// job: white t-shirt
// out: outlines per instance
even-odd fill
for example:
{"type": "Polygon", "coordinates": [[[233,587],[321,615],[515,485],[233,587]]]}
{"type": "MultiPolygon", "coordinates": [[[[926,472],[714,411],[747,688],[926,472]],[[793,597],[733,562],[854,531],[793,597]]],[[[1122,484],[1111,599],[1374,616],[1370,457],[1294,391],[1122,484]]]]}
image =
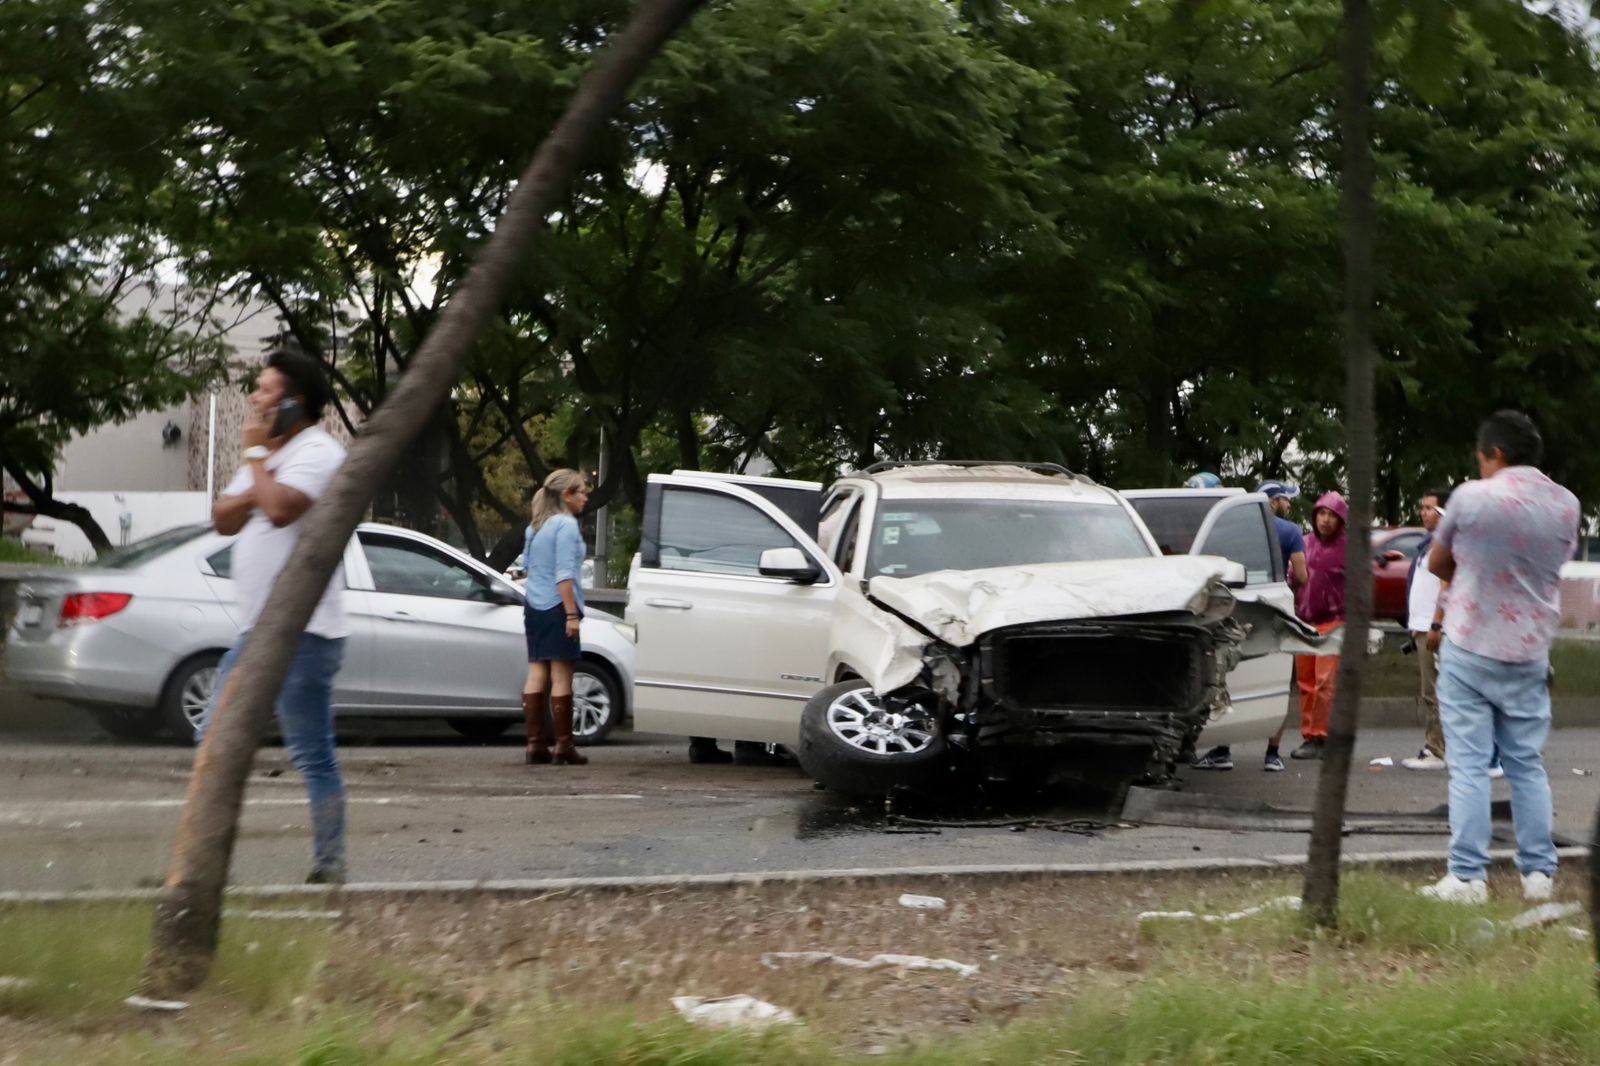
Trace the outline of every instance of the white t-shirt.
{"type": "Polygon", "coordinates": [[[1411,579],[1408,602],[1408,629],[1415,633],[1427,633],[1431,628],[1443,586],[1442,580],[1432,573],[1425,558],[1416,567],[1411,579]]]}
{"type": "MultiPolygon", "coordinates": [[[[299,538],[299,522],[276,528],[260,509],[254,509],[234,543],[231,558],[231,574],[241,615],[238,621],[244,630],[254,628],[271,588],[289,558],[299,538]]],[[[315,501],[324,493],[345,458],[345,450],[321,428],[314,426],[302,430],[263,462],[278,484],[295,490],[315,501]]],[[[346,637],[349,632],[341,598],[345,584],[342,565],[336,569],[305,631],[329,639],[346,637]]],[[[222,492],[223,496],[239,496],[253,487],[254,476],[247,463],[222,492]]]]}

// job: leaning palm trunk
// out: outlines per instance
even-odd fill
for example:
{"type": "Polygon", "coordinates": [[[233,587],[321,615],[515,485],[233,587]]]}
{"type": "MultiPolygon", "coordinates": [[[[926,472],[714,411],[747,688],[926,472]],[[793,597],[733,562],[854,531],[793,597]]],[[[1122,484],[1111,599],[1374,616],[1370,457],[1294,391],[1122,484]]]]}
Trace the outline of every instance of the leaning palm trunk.
{"type": "Polygon", "coordinates": [[[1341,838],[1358,717],[1374,588],[1370,573],[1370,531],[1373,509],[1375,415],[1373,393],[1373,275],[1375,216],[1368,77],[1372,39],[1368,0],[1344,0],[1343,87],[1340,111],[1343,158],[1342,210],[1345,228],[1345,297],[1343,345],[1346,368],[1345,424],[1349,488],[1349,510],[1346,565],[1346,618],[1335,699],[1316,796],[1303,898],[1307,915],[1314,924],[1332,928],[1337,922],[1341,838]]]}
{"type": "Polygon", "coordinates": [[[143,990],[167,998],[197,987],[207,976],[218,938],[222,895],[232,855],[247,777],[262,733],[303,630],[370,500],[372,487],[383,483],[409,442],[443,400],[488,317],[500,303],[530,243],[573,176],[585,146],[619,108],[630,85],[703,0],[646,0],[620,36],[606,49],[578,87],[564,114],[541,144],[468,276],[420,347],[391,396],[367,422],[326,495],[307,513],[297,547],[277,582],[236,669],[230,675],[201,748],[187,794],[171,866],[157,908],[153,940],[143,975],[143,990]]]}

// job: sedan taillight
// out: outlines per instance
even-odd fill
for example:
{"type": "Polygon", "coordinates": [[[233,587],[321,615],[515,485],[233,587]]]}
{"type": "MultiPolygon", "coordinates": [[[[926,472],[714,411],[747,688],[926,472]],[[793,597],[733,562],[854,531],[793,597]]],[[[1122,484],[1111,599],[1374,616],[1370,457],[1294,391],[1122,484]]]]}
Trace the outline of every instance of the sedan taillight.
{"type": "Polygon", "coordinates": [[[80,593],[68,595],[63,602],[59,623],[60,628],[101,620],[125,609],[132,599],[131,594],[115,593],[80,593]]]}

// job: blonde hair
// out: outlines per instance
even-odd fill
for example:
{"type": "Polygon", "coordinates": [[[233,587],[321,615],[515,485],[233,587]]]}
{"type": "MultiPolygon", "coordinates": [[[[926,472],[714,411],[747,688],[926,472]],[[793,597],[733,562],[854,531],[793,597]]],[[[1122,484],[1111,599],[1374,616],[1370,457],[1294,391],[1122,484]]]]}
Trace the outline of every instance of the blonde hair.
{"type": "Polygon", "coordinates": [[[551,516],[566,512],[561,498],[573,487],[586,483],[586,477],[575,469],[558,469],[548,475],[539,489],[535,491],[531,504],[531,527],[536,533],[551,516]]]}

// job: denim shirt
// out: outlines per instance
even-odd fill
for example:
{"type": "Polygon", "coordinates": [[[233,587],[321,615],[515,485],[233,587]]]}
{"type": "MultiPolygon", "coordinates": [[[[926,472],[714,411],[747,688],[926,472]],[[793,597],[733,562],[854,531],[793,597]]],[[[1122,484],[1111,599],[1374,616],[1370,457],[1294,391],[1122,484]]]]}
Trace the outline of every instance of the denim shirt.
{"type": "Polygon", "coordinates": [[[581,571],[586,549],[577,520],[571,514],[557,514],[547,519],[536,534],[529,526],[526,536],[522,562],[527,572],[525,591],[527,607],[533,610],[547,610],[562,604],[558,585],[563,581],[572,581],[579,613],[583,612],[584,604],[581,586],[581,571]]]}

